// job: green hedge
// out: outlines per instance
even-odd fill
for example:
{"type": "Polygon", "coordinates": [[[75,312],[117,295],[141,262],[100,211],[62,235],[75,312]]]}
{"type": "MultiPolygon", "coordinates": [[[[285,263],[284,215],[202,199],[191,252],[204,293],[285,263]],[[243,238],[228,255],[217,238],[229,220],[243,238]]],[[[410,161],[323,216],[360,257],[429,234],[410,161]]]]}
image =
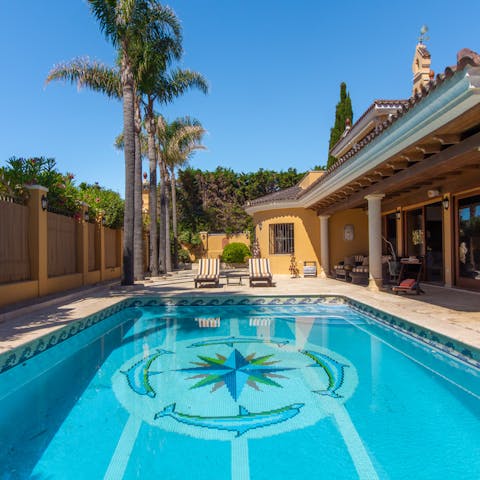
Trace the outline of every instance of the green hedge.
{"type": "Polygon", "coordinates": [[[223,262],[230,263],[245,263],[246,257],[251,256],[250,250],[245,244],[241,243],[235,243],[235,242],[226,246],[223,251],[221,258],[223,262]]]}

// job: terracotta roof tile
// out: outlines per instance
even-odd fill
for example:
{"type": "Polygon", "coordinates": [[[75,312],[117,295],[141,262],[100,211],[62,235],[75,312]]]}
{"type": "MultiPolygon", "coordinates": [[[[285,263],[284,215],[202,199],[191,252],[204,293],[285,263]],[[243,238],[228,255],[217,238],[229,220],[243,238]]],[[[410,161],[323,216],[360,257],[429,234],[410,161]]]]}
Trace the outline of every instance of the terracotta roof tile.
{"type": "Polygon", "coordinates": [[[300,197],[326,180],[342,165],[364,148],[386,130],[409,110],[422,101],[426,96],[458,71],[462,70],[467,66],[480,66],[480,55],[472,50],[466,48],[459,51],[457,55],[457,65],[445,68],[444,73],[438,74],[435,80],[431,80],[427,87],[422,86],[421,93],[417,93],[408,100],[393,101],[391,100],[376,100],[372,105],[357,121],[358,122],[374,107],[376,102],[399,102],[399,108],[396,114],[394,114],[386,120],[345,154],[339,159],[327,170],[325,174],[310,185],[309,187],[302,191],[300,197]]]}
{"type": "Polygon", "coordinates": [[[297,185],[295,186],[284,189],[278,191],[258,198],[250,201],[246,206],[252,206],[260,204],[273,202],[277,201],[281,201],[292,200],[296,199],[302,191],[302,188],[297,185]]]}
{"type": "MultiPolygon", "coordinates": [[[[316,180],[307,188],[303,189],[298,186],[291,187],[256,199],[249,202],[248,206],[263,204],[278,201],[296,200],[331,177],[339,167],[348,161],[380,135],[408,111],[419,103],[432,91],[457,72],[462,70],[468,66],[480,66],[480,55],[470,49],[464,48],[457,53],[457,64],[446,68],[443,73],[437,74],[436,79],[431,79],[427,87],[422,86],[421,91],[407,100],[375,100],[372,104],[352,126],[350,131],[352,131],[354,126],[358,123],[377,105],[394,107],[398,106],[397,112],[391,116],[355,145],[344,155],[339,159],[327,170],[325,174],[316,180]]],[[[430,53],[425,49],[428,54],[430,53]]]]}

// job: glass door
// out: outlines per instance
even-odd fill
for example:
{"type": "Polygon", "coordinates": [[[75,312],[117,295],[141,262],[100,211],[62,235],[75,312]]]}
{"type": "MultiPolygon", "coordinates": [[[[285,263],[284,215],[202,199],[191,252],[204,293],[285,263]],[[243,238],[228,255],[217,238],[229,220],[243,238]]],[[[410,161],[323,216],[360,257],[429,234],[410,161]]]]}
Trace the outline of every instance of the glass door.
{"type": "Polygon", "coordinates": [[[384,255],[392,255],[392,247],[396,256],[398,256],[397,247],[397,226],[396,213],[391,213],[384,216],[384,235],[383,248],[382,250],[384,255]]]}
{"type": "Polygon", "coordinates": [[[424,217],[423,208],[412,210],[405,212],[406,234],[405,238],[406,244],[405,252],[406,256],[411,256],[423,258],[425,254],[424,231],[424,217]]]}
{"type": "Polygon", "coordinates": [[[442,206],[441,201],[412,210],[406,211],[405,216],[405,252],[406,256],[414,256],[420,258],[424,262],[423,279],[432,282],[444,282],[443,245],[443,227],[442,206]]]}
{"type": "Polygon", "coordinates": [[[440,202],[424,206],[425,214],[425,280],[432,282],[439,282],[443,283],[444,277],[443,248],[443,229],[442,204],[440,202]]]}
{"type": "Polygon", "coordinates": [[[457,285],[478,290],[480,290],[480,194],[468,197],[457,200],[457,219],[456,224],[457,236],[456,262],[457,268],[457,285]]]}

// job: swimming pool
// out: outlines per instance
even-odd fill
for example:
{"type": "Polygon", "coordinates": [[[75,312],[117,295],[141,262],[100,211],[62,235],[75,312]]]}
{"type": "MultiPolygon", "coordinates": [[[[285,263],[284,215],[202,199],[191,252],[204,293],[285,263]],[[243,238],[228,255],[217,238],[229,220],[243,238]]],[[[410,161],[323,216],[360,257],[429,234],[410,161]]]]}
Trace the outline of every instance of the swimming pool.
{"type": "Polygon", "coordinates": [[[137,478],[251,480],[276,478],[393,479],[480,478],[480,374],[477,368],[407,336],[334,299],[308,301],[261,299],[255,302],[234,298],[210,305],[195,298],[157,307],[158,302],[137,300],[87,325],[74,326],[44,341],[40,348],[16,359],[0,376],[0,478],[71,479],[132,479],[137,478]]]}

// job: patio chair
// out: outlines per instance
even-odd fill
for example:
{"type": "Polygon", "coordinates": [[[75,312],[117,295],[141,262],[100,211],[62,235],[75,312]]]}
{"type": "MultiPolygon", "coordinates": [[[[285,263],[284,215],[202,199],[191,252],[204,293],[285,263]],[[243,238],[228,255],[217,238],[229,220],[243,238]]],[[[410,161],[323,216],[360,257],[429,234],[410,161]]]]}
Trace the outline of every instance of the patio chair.
{"type": "Polygon", "coordinates": [[[346,281],[352,281],[351,273],[354,267],[364,266],[363,265],[366,257],[363,255],[357,255],[345,257],[343,261],[338,264],[334,266],[335,278],[346,281]]]}
{"type": "MultiPolygon", "coordinates": [[[[364,256],[360,266],[356,260],[356,265],[352,267],[351,271],[349,273],[351,280],[353,284],[368,284],[369,274],[369,267],[368,256],[364,256]]],[[[355,258],[359,261],[362,256],[356,256],[355,258]]]]}
{"type": "Polygon", "coordinates": [[[198,284],[213,283],[217,287],[219,283],[220,271],[220,259],[199,259],[199,270],[197,275],[194,279],[195,288],[197,288],[198,284]]]}
{"type": "Polygon", "coordinates": [[[250,287],[254,286],[252,282],[266,282],[269,286],[273,286],[272,275],[270,269],[270,263],[268,258],[250,258],[249,261],[249,281],[250,287]]]}

